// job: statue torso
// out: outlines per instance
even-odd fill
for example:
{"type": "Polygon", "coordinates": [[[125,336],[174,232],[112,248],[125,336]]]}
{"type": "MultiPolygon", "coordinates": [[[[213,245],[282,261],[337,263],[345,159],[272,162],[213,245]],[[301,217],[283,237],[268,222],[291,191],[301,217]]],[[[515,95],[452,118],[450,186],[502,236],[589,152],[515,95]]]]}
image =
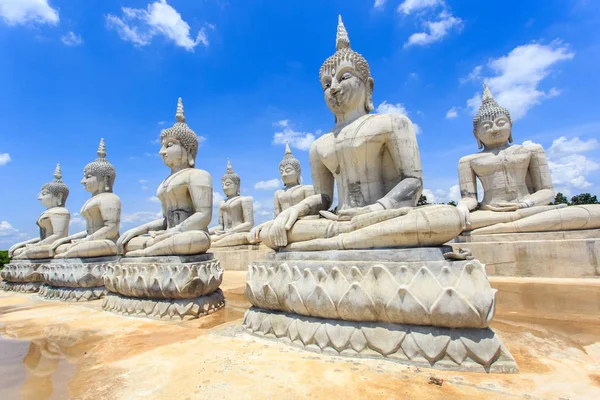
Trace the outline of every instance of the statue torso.
{"type": "Polygon", "coordinates": [[[357,119],[337,132],[331,132],[324,135],[315,142],[316,150],[322,162],[334,176],[337,185],[340,209],[366,206],[374,203],[386,194],[400,180],[400,176],[390,177],[385,177],[385,171],[395,172],[396,169],[385,146],[386,136],[390,131],[390,116],[385,114],[370,114],[357,119]]]}
{"type": "Polygon", "coordinates": [[[42,240],[53,234],[54,232],[53,230],[52,219],[57,218],[70,218],[69,212],[66,208],[62,207],[55,207],[48,209],[41,214],[36,222],[40,229],[40,237],[42,240]]]}
{"type": "Polygon", "coordinates": [[[531,152],[522,146],[515,145],[501,151],[496,155],[492,153],[481,153],[475,156],[470,163],[471,167],[481,182],[484,190],[484,195],[483,204],[493,204],[499,202],[517,202],[529,194],[527,183],[527,177],[528,169],[531,158],[531,152]]]}
{"type": "Polygon", "coordinates": [[[176,173],[166,178],[160,185],[157,191],[157,196],[163,206],[167,220],[167,227],[170,228],[178,225],[184,221],[190,216],[195,213],[193,202],[189,193],[189,187],[190,181],[197,170],[189,168],[176,172],[176,173]]]}
{"type": "Polygon", "coordinates": [[[307,197],[314,193],[313,187],[310,185],[302,185],[300,184],[290,188],[282,190],[278,190],[275,194],[278,203],[282,211],[299,203],[307,197]]]}
{"type": "MultiPolygon", "coordinates": [[[[115,210],[114,215],[103,215],[100,206],[103,202],[115,202],[115,197],[117,197],[114,193],[101,193],[88,199],[81,209],[80,212],[81,216],[86,220],[86,230],[88,235],[89,235],[97,231],[101,228],[105,226],[105,220],[112,217],[113,218],[120,216],[120,210],[115,210]]],[[[116,198],[116,203],[120,202],[116,198]]]]}
{"type": "Polygon", "coordinates": [[[220,211],[222,215],[223,221],[223,227],[226,232],[230,231],[232,229],[238,225],[244,222],[244,208],[244,200],[249,199],[245,196],[237,196],[230,199],[223,201],[220,205],[220,211]]]}

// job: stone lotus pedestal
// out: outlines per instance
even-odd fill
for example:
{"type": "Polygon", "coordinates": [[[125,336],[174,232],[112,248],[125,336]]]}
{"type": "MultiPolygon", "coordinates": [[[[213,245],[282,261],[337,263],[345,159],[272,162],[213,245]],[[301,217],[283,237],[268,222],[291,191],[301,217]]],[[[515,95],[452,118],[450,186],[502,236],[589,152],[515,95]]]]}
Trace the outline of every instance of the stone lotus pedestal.
{"type": "Polygon", "coordinates": [[[104,287],[103,278],[105,272],[110,265],[117,262],[119,257],[113,256],[111,257],[51,259],[49,263],[46,263],[40,267],[40,272],[43,278],[45,284],[40,287],[39,295],[47,299],[64,301],[77,302],[90,301],[100,299],[105,295],[106,291],[104,287]]]}
{"type": "Polygon", "coordinates": [[[489,327],[495,308],[495,290],[491,288],[483,266],[478,260],[452,261],[444,259],[443,253],[450,251],[450,247],[388,250],[373,250],[272,253],[265,262],[254,262],[249,267],[245,295],[253,305],[247,312],[244,319],[244,327],[253,334],[286,342],[311,351],[336,355],[383,358],[407,364],[453,370],[497,372],[518,372],[517,366],[511,354],[498,337],[489,327]]]}
{"type": "Polygon", "coordinates": [[[34,293],[39,291],[40,287],[43,283],[43,278],[39,271],[40,267],[45,263],[49,262],[49,259],[39,259],[35,260],[14,260],[7,264],[0,273],[3,280],[0,284],[0,290],[28,293],[34,293]]]}
{"type": "Polygon", "coordinates": [[[225,304],[224,296],[219,287],[222,281],[223,271],[211,252],[194,256],[124,257],[120,261],[109,268],[104,278],[104,284],[109,292],[101,305],[104,310],[128,316],[142,317],[166,320],[187,320],[209,314],[222,308],[225,304]]]}

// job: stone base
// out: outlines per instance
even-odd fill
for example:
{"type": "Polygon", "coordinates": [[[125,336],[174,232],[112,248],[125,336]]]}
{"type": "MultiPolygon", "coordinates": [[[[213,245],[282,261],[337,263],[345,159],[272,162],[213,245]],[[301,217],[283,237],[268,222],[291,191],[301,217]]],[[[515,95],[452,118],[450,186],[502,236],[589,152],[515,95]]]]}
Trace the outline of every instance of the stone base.
{"type": "Polygon", "coordinates": [[[212,253],[191,256],[129,257],[125,257],[107,269],[104,279],[105,286],[109,292],[102,305],[103,310],[125,315],[167,320],[180,320],[196,318],[217,311],[225,305],[223,294],[219,287],[222,281],[223,273],[218,260],[214,258],[212,253]]]}
{"type": "Polygon", "coordinates": [[[97,300],[103,298],[107,292],[103,286],[87,288],[56,287],[45,284],[39,288],[39,296],[40,296],[48,300],[58,300],[68,302],[83,302],[97,300]]]}
{"type": "Polygon", "coordinates": [[[511,354],[498,337],[491,329],[453,329],[425,326],[371,322],[352,322],[301,316],[287,313],[264,310],[253,307],[246,312],[243,324],[247,331],[255,335],[273,339],[277,339],[306,350],[340,356],[348,356],[372,358],[383,358],[400,363],[446,370],[504,373],[517,373],[518,368],[511,354]]]}
{"type": "Polygon", "coordinates": [[[274,251],[262,244],[258,244],[254,245],[235,246],[227,247],[216,247],[209,249],[220,262],[222,268],[226,271],[246,271],[249,264],[255,261],[261,261],[266,259],[268,254],[274,251]]]}
{"type": "Polygon", "coordinates": [[[7,291],[26,293],[35,293],[39,291],[42,284],[41,282],[12,282],[2,281],[0,284],[0,290],[7,291]]]}
{"type": "Polygon", "coordinates": [[[108,257],[86,258],[67,258],[53,259],[48,263],[43,264],[39,271],[43,277],[44,282],[50,286],[62,288],[95,288],[104,284],[103,279],[105,273],[108,268],[119,261],[120,257],[114,256],[108,257]]]}
{"type": "Polygon", "coordinates": [[[454,249],[461,248],[470,250],[475,258],[486,264],[486,270],[489,275],[500,276],[560,278],[575,278],[600,277],[600,229],[592,229],[591,230],[501,234],[487,235],[460,235],[450,244],[454,249]]]}
{"type": "Polygon", "coordinates": [[[172,300],[174,299],[144,299],[127,297],[109,292],[103,300],[102,308],[107,311],[127,316],[149,318],[163,320],[186,320],[198,318],[202,316],[207,315],[219,310],[225,306],[225,298],[221,290],[217,290],[208,295],[202,296],[198,298],[172,300]]]}

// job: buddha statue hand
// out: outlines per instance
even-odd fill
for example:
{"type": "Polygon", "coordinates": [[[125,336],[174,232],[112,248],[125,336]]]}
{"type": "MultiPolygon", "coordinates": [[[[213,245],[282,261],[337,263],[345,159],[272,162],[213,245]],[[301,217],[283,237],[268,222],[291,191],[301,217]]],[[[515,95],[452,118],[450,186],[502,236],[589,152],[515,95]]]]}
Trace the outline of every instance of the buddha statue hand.
{"type": "Polygon", "coordinates": [[[355,216],[369,213],[384,210],[384,206],[379,203],[376,203],[371,205],[362,207],[357,207],[348,209],[340,210],[337,214],[340,220],[350,220],[355,216]]]}
{"type": "Polygon", "coordinates": [[[149,231],[149,233],[152,238],[147,245],[148,247],[169,238],[178,234],[182,233],[183,231],[180,225],[175,226],[166,230],[154,231],[149,231]]]}
{"type": "Polygon", "coordinates": [[[492,204],[484,205],[480,208],[483,210],[487,210],[497,212],[508,212],[515,211],[521,208],[522,208],[519,203],[505,202],[500,202],[492,204]]]}
{"type": "Polygon", "coordinates": [[[118,239],[116,244],[117,248],[117,254],[125,254],[125,247],[129,241],[135,237],[136,237],[145,233],[146,232],[141,231],[141,233],[138,229],[138,228],[134,228],[127,231],[122,235],[118,239]]]}
{"type": "Polygon", "coordinates": [[[54,257],[56,249],[60,246],[67,243],[71,242],[70,238],[69,237],[65,237],[57,240],[55,242],[54,241],[50,247],[50,253],[49,253],[51,257],[54,257]]]}
{"type": "Polygon", "coordinates": [[[297,206],[294,206],[287,209],[280,213],[274,220],[269,233],[270,239],[275,246],[280,247],[284,247],[288,244],[287,235],[287,231],[291,229],[299,217],[299,211],[297,206]]]}
{"type": "Polygon", "coordinates": [[[252,242],[253,243],[260,241],[260,234],[262,230],[262,229],[265,224],[263,222],[263,224],[256,226],[250,230],[250,239],[252,242]]]}
{"type": "Polygon", "coordinates": [[[467,205],[465,204],[457,204],[457,209],[459,213],[462,227],[463,231],[465,229],[471,224],[470,219],[470,211],[467,205]]]}

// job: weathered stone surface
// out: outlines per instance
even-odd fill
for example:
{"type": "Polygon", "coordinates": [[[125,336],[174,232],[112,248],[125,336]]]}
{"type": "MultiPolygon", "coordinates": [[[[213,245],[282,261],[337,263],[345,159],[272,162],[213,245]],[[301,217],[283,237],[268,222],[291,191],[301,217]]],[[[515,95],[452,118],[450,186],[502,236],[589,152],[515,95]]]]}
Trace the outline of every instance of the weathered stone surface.
{"type": "Polygon", "coordinates": [[[293,346],[321,353],[332,352],[336,355],[351,355],[357,357],[381,357],[401,363],[448,370],[513,373],[518,372],[518,368],[511,354],[491,329],[452,329],[436,327],[399,324],[388,324],[376,322],[352,322],[300,316],[292,314],[258,309],[253,307],[246,312],[243,324],[250,333],[268,338],[290,341],[293,346]]]}
{"type": "Polygon", "coordinates": [[[0,281],[0,290],[9,292],[11,291],[15,292],[28,293],[34,293],[38,292],[43,283],[39,282],[14,282],[0,281]]]}
{"type": "Polygon", "coordinates": [[[220,267],[219,260],[212,258],[212,254],[208,253],[198,258],[198,261],[182,262],[194,258],[164,257],[149,258],[143,257],[130,258],[124,257],[119,262],[110,264],[104,276],[104,284],[109,291],[130,297],[160,299],[191,299],[212,293],[218,288],[222,281],[223,271],[220,267]]]}
{"type": "MultiPolygon", "coordinates": [[[[338,262],[326,258],[319,264],[314,258],[322,253],[308,254],[314,260],[306,260],[306,254],[298,253],[277,254],[272,256],[268,262],[255,262],[249,266],[246,289],[246,296],[253,305],[266,309],[287,311],[309,316],[356,321],[373,321],[441,326],[456,328],[486,328],[494,315],[495,290],[490,287],[483,265],[478,260],[454,261],[439,260],[442,252],[423,248],[424,258],[430,257],[432,261],[412,262],[389,262],[381,263],[359,260],[352,262],[338,262]],[[294,260],[295,255],[305,259],[299,262],[294,260]]],[[[411,259],[419,249],[395,250],[397,259],[411,259]],[[409,253],[405,258],[401,254],[405,251],[409,253]]],[[[354,252],[356,256],[369,254],[368,258],[377,259],[378,250],[367,252],[354,252]]],[[[382,250],[382,258],[394,259],[387,250],[382,250]]],[[[346,258],[346,252],[338,252],[342,258],[346,258]]]]}
{"type": "Polygon", "coordinates": [[[91,288],[104,285],[103,277],[109,265],[118,262],[119,257],[102,257],[100,258],[81,258],[53,259],[48,263],[43,264],[39,270],[44,282],[50,286],[76,288],[91,288]]]}
{"type": "Polygon", "coordinates": [[[15,260],[4,266],[4,268],[0,272],[0,276],[4,281],[11,282],[25,283],[28,282],[42,282],[43,278],[39,270],[40,266],[49,261],[48,259],[43,260],[15,260]]]}
{"type": "Polygon", "coordinates": [[[106,290],[103,286],[93,287],[84,287],[80,288],[74,287],[56,287],[45,284],[39,288],[39,296],[49,300],[57,300],[69,302],[83,302],[101,299],[105,296],[106,290]]]}
{"type": "Polygon", "coordinates": [[[109,293],[104,299],[102,305],[103,310],[108,311],[127,316],[148,318],[164,320],[184,320],[197,318],[217,311],[225,306],[225,299],[222,290],[218,289],[207,295],[196,298],[175,300],[171,299],[146,299],[126,297],[117,294],[109,293]]]}

